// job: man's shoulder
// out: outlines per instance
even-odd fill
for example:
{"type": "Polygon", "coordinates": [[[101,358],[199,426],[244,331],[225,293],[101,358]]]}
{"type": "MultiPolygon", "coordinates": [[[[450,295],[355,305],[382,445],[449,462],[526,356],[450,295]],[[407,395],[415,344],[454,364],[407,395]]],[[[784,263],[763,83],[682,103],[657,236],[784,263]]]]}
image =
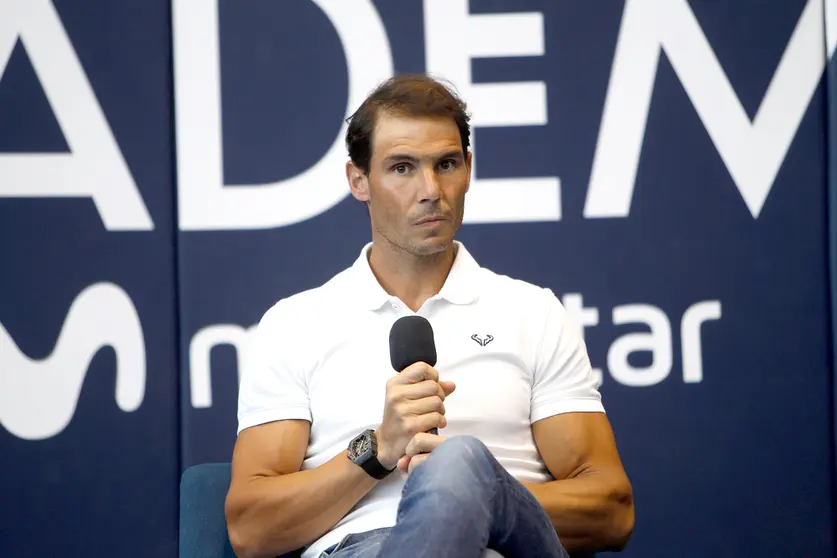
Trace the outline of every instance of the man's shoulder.
{"type": "Polygon", "coordinates": [[[344,303],[350,290],[349,282],[351,268],[340,271],[324,284],[301,291],[280,299],[273,304],[263,315],[260,323],[287,323],[302,326],[310,321],[322,322],[325,317],[334,313],[339,304],[344,303]]]}
{"type": "Polygon", "coordinates": [[[556,298],[551,289],[522,279],[499,273],[485,267],[479,269],[481,290],[482,294],[494,300],[512,303],[528,302],[535,303],[544,303],[556,298]]]}

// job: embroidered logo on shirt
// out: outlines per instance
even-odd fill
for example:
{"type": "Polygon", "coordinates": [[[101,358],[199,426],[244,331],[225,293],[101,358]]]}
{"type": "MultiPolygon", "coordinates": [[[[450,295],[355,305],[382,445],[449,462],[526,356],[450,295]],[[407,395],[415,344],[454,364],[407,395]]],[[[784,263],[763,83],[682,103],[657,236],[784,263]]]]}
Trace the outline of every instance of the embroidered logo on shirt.
{"type": "Polygon", "coordinates": [[[491,335],[486,335],[485,338],[480,338],[477,334],[473,334],[470,338],[479,344],[479,345],[484,347],[494,339],[495,338],[491,335]]]}

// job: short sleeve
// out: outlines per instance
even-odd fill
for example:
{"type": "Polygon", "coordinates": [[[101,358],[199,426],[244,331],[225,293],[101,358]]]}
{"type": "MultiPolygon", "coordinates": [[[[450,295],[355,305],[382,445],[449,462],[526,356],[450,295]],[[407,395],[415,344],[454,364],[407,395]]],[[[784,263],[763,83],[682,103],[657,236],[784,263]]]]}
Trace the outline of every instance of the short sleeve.
{"type": "Polygon", "coordinates": [[[292,339],[290,328],[285,325],[290,322],[290,317],[282,315],[282,303],[280,302],[266,313],[258,325],[250,340],[247,357],[241,371],[238,405],[238,433],[247,428],[279,420],[298,419],[312,421],[308,394],[304,373],[294,355],[295,344],[292,339]]]}
{"type": "Polygon", "coordinates": [[[532,423],[554,415],[571,412],[604,412],[595,376],[593,375],[586,347],[579,328],[571,319],[561,303],[549,289],[544,289],[548,307],[542,336],[535,365],[530,414],[530,419],[532,423]]]}

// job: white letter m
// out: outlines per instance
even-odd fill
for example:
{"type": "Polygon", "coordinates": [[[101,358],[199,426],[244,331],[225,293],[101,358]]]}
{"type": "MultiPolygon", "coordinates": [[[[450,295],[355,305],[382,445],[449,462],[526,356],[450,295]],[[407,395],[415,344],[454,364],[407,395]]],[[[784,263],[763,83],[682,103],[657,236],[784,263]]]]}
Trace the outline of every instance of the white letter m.
{"type": "MultiPolygon", "coordinates": [[[[620,31],[584,211],[585,218],[628,217],[660,52],[663,48],[753,217],[758,217],[820,79],[828,58],[834,52],[837,34],[830,32],[826,42],[823,0],[808,0],[753,121],[747,115],[686,0],[627,0],[620,31]]],[[[829,9],[828,23],[833,25],[837,10],[829,9]]]]}

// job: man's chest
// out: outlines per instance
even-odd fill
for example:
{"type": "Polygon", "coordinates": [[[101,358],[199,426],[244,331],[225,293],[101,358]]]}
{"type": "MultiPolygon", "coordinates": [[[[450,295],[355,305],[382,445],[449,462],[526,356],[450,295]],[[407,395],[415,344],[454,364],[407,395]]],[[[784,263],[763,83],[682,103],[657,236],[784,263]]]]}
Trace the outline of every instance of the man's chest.
{"type": "MultiPolygon", "coordinates": [[[[435,366],[441,379],[453,381],[457,389],[445,401],[448,426],[442,434],[473,434],[479,431],[518,431],[523,427],[528,428],[535,351],[530,332],[525,331],[526,324],[514,319],[497,319],[479,312],[455,316],[431,316],[438,360],[435,366]]],[[[320,351],[321,356],[308,374],[308,389],[313,420],[312,433],[342,431],[348,433],[379,425],[383,415],[387,381],[396,374],[389,361],[389,330],[397,316],[373,315],[340,328],[339,335],[330,335],[334,341],[320,351]]]]}

